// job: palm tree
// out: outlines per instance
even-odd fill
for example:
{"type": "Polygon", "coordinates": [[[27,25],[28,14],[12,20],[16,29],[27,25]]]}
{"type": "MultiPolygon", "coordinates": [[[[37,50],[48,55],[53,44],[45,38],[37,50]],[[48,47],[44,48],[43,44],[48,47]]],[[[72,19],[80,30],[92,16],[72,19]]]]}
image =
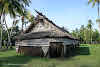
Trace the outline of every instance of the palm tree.
{"type": "Polygon", "coordinates": [[[88,4],[92,3],[92,7],[93,7],[97,4],[98,16],[99,18],[99,8],[100,0],[89,0],[88,3],[88,4]]]}
{"type": "Polygon", "coordinates": [[[23,34],[23,30],[24,24],[26,27],[26,23],[27,24],[30,22],[34,22],[34,16],[29,12],[31,11],[26,10],[25,9],[24,14],[21,18],[22,24],[22,32],[23,34]]]}
{"type": "Polygon", "coordinates": [[[90,35],[89,33],[90,37],[90,45],[92,42],[92,26],[93,24],[91,19],[89,19],[88,22],[87,28],[88,28],[90,35]]]}
{"type": "MultiPolygon", "coordinates": [[[[6,24],[7,24],[6,21],[2,21],[1,17],[3,18],[3,20],[5,20],[5,18],[9,13],[10,17],[12,17],[12,18],[16,18],[16,15],[23,15],[24,14],[25,8],[26,6],[29,6],[30,0],[0,0],[0,26],[1,28],[0,29],[2,30],[2,27],[3,26],[2,23],[5,23],[6,27],[8,26],[6,24]]],[[[1,45],[2,45],[2,34],[1,34],[1,45]]],[[[8,39],[10,36],[8,31],[8,39]]],[[[8,28],[7,28],[8,29],[8,28]]],[[[1,32],[2,33],[2,32],[1,32]]]]}
{"type": "Polygon", "coordinates": [[[88,4],[92,3],[92,7],[93,7],[97,4],[98,18],[96,20],[97,23],[98,21],[99,25],[99,29],[100,27],[100,21],[99,14],[99,10],[100,0],[89,0],[88,3],[88,4]]]}

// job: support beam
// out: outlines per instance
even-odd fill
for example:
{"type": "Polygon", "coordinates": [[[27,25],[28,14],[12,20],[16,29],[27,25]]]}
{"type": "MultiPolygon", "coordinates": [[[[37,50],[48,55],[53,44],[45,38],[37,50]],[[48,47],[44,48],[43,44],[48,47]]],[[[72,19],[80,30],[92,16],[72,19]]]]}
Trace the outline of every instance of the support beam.
{"type": "Polygon", "coordinates": [[[66,56],[66,52],[67,48],[65,44],[64,46],[64,56],[66,56]]]}
{"type": "Polygon", "coordinates": [[[61,57],[64,57],[64,46],[62,46],[62,50],[61,57]]]}

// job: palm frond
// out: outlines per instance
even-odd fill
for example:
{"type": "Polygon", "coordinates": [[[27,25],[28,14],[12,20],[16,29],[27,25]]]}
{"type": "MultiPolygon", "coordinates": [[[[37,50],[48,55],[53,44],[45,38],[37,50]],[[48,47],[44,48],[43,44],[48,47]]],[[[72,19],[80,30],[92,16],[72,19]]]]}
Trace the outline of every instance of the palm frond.
{"type": "Polygon", "coordinates": [[[93,2],[92,7],[93,8],[95,6],[96,2],[93,2]]]}
{"type": "Polygon", "coordinates": [[[92,3],[93,0],[89,0],[88,3],[88,4],[92,3]]]}

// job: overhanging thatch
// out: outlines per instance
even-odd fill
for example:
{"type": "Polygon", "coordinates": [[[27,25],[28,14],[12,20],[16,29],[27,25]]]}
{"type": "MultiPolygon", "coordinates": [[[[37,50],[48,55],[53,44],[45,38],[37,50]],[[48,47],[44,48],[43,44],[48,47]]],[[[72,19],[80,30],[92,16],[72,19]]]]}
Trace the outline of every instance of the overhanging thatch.
{"type": "Polygon", "coordinates": [[[31,23],[29,27],[23,32],[25,33],[16,37],[18,40],[25,40],[39,38],[48,38],[46,37],[51,38],[55,37],[58,38],[56,37],[60,38],[58,37],[63,38],[67,38],[75,40],[78,40],[76,38],[72,37],[70,33],[66,30],[58,26],[50,20],[44,15],[41,13],[37,11],[35,11],[39,14],[38,15],[35,19],[34,23],[31,23]],[[59,32],[47,31],[35,32],[31,32],[34,28],[37,23],[38,25],[39,21],[39,16],[38,18],[39,15],[43,17],[45,19],[50,23],[52,24],[60,30],[61,30],[60,34],[59,32]]]}
{"type": "Polygon", "coordinates": [[[41,32],[34,32],[33,34],[33,32],[21,35],[17,37],[17,39],[22,40],[37,39],[42,38],[63,38],[76,39],[68,35],[63,33],[59,33],[50,31],[43,31],[41,32]]]}

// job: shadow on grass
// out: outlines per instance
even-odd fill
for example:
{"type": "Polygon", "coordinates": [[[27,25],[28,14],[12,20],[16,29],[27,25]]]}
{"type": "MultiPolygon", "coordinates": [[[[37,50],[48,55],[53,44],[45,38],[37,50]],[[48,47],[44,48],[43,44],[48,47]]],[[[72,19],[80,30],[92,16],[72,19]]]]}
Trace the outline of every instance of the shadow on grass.
{"type": "Polygon", "coordinates": [[[79,47],[75,48],[70,51],[67,51],[67,56],[66,54],[67,59],[73,57],[73,56],[82,55],[90,55],[90,52],[89,47],[86,47],[82,46],[84,47],[79,47]]]}
{"type": "MultiPolygon", "coordinates": [[[[40,57],[26,56],[21,56],[13,55],[15,56],[1,57],[0,58],[0,67],[21,67],[25,64],[26,64],[33,59],[36,60],[37,58],[41,58],[40,57]],[[18,65],[3,65],[5,64],[20,64],[18,65]],[[21,64],[23,65],[20,65],[21,64]]],[[[65,58],[57,58],[55,59],[60,60],[65,61],[63,60],[69,59],[71,59],[71,57],[79,55],[90,55],[89,47],[79,47],[74,49],[70,52],[68,52],[69,54],[67,55],[70,55],[66,57],[66,59],[65,58]]],[[[56,64],[53,63],[53,64],[48,65],[48,67],[56,67],[56,64]]],[[[42,59],[42,61],[50,61],[47,59],[42,59]]],[[[77,59],[73,59],[71,60],[75,60],[77,59]]],[[[85,66],[83,65],[83,67],[87,67],[85,66]]],[[[9,51],[11,50],[6,50],[9,51]]],[[[5,52],[6,52],[6,51],[5,50],[5,52]]],[[[49,59],[50,59],[50,58],[49,57],[49,59]]]]}
{"type": "Polygon", "coordinates": [[[3,67],[9,67],[13,66],[14,67],[20,67],[20,66],[25,64],[29,61],[30,61],[32,57],[24,56],[12,56],[8,57],[4,57],[0,58],[0,67],[2,66],[3,67]]]}
{"type": "Polygon", "coordinates": [[[40,57],[26,56],[12,56],[8,57],[4,57],[0,58],[0,67],[42,67],[42,66],[47,67],[56,67],[56,64],[52,62],[53,63],[48,64],[44,64],[43,62],[43,64],[39,63],[32,63],[32,64],[28,61],[31,61],[33,59],[35,60],[33,61],[38,60],[42,62],[43,61],[44,62],[45,60],[45,62],[49,61],[50,58],[44,58],[40,59],[42,58],[40,57]],[[31,64],[28,64],[29,63],[31,64]],[[7,64],[8,64],[8,65],[7,66],[7,64]],[[24,66],[24,65],[25,65],[26,66],[24,66]]]}
{"type": "Polygon", "coordinates": [[[74,59],[73,57],[80,55],[84,55],[82,56],[86,55],[90,55],[90,52],[89,47],[78,47],[76,48],[71,51],[67,51],[67,55],[66,56],[61,58],[57,58],[57,60],[63,61],[66,60],[64,61],[69,60],[74,60],[72,61],[76,60],[80,60],[78,59],[74,59]]]}
{"type": "Polygon", "coordinates": [[[82,65],[79,67],[91,67],[88,65],[82,65]]]}
{"type": "Polygon", "coordinates": [[[15,56],[4,57],[0,58],[0,67],[21,67],[25,65],[26,67],[27,65],[27,63],[33,59],[36,60],[37,58],[41,58],[40,57],[36,57],[28,56],[19,56],[15,55],[15,56]]]}
{"type": "Polygon", "coordinates": [[[14,50],[14,48],[10,49],[6,48],[2,48],[1,47],[0,52],[4,52],[14,50]]]}
{"type": "Polygon", "coordinates": [[[76,48],[75,52],[77,56],[78,55],[90,55],[90,52],[89,47],[80,47],[76,48]]]}

